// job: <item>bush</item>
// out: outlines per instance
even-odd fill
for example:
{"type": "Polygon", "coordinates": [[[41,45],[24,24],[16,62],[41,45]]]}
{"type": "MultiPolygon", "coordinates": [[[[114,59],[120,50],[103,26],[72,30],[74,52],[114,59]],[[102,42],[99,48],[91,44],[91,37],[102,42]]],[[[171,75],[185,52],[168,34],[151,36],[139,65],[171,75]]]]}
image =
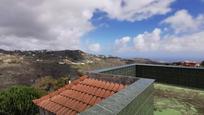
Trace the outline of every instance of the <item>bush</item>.
{"type": "Polygon", "coordinates": [[[59,79],[55,79],[50,76],[46,76],[41,78],[37,80],[36,81],[34,85],[33,83],[33,87],[34,87],[41,90],[48,92],[51,92],[57,89],[63,87],[67,82],[68,84],[69,78],[67,77],[60,77],[59,79]]]}
{"type": "Polygon", "coordinates": [[[7,115],[36,115],[34,114],[38,113],[38,109],[32,102],[32,100],[41,97],[43,93],[31,87],[23,86],[14,86],[6,90],[0,92],[0,114],[7,115]]]}

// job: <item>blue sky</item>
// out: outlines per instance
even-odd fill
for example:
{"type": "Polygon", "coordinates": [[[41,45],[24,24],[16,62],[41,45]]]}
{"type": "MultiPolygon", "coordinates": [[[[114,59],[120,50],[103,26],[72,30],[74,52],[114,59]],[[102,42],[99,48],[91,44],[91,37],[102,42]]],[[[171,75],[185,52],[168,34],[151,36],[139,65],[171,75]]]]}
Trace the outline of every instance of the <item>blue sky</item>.
{"type": "Polygon", "coordinates": [[[18,49],[23,50],[37,50],[46,49],[50,50],[79,49],[92,54],[100,54],[118,56],[127,58],[140,57],[149,58],[159,60],[182,60],[186,59],[191,60],[203,60],[204,53],[204,0],[144,0],[140,1],[132,0],[104,0],[100,1],[92,0],[76,0],[72,1],[68,0],[59,0],[55,1],[45,0],[24,0],[20,2],[17,0],[0,0],[0,48],[10,50],[14,50],[18,49]]]}
{"type": "MultiPolygon", "coordinates": [[[[151,32],[156,28],[164,29],[169,27],[165,24],[161,24],[162,21],[169,17],[173,15],[177,12],[181,10],[186,10],[191,17],[195,17],[199,15],[204,14],[204,2],[201,0],[176,0],[170,4],[171,11],[163,15],[156,15],[144,20],[136,21],[132,22],[128,21],[123,21],[109,18],[106,13],[99,11],[95,12],[92,18],[91,19],[92,24],[97,27],[97,28],[90,32],[85,35],[83,40],[86,42],[88,41],[92,43],[100,43],[101,49],[102,49],[99,53],[105,54],[108,55],[113,55],[130,58],[135,57],[142,57],[155,59],[162,60],[180,60],[189,59],[198,60],[202,60],[204,55],[199,53],[201,53],[200,50],[197,54],[193,51],[178,51],[180,52],[174,51],[170,52],[162,51],[137,51],[139,50],[119,52],[113,51],[117,49],[112,48],[116,39],[119,39],[125,36],[135,37],[136,36],[145,32],[151,32]]],[[[163,34],[174,34],[174,32],[172,31],[167,31],[162,33],[163,34]]],[[[129,45],[133,45],[131,42],[127,44],[129,45]]],[[[189,35],[185,33],[180,33],[183,34],[189,35]]]]}

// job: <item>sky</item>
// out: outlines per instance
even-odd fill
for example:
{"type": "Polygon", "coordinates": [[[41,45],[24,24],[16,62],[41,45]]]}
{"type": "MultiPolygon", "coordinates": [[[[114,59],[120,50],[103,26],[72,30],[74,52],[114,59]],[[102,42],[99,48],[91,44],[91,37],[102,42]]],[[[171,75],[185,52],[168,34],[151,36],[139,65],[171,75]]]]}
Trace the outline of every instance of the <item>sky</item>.
{"type": "Polygon", "coordinates": [[[20,0],[0,0],[0,48],[8,50],[39,50],[43,49],[52,50],[62,50],[69,49],[74,50],[79,49],[89,53],[117,56],[128,58],[138,57],[162,60],[204,60],[204,0],[122,0],[53,0],[20,0]]]}

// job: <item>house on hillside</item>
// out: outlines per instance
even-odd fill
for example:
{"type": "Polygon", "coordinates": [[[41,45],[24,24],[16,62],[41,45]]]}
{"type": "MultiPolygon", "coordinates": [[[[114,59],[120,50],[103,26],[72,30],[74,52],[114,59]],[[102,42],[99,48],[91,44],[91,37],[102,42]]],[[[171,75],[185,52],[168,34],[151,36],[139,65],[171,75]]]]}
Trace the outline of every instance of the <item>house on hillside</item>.
{"type": "Polygon", "coordinates": [[[195,67],[199,67],[201,65],[195,61],[185,61],[181,64],[184,66],[195,67]]]}

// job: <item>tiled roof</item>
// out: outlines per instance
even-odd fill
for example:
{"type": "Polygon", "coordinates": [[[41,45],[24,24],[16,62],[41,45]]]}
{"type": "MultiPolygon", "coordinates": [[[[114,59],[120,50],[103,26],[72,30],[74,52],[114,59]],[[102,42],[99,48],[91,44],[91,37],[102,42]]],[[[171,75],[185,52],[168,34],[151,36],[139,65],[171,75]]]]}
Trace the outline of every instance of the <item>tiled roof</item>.
{"type": "Polygon", "coordinates": [[[74,115],[85,110],[86,109],[98,103],[117,92],[124,88],[124,86],[125,85],[112,82],[90,78],[87,76],[83,76],[76,80],[74,81],[70,84],[66,85],[62,88],[58,89],[58,90],[40,98],[40,99],[33,100],[34,104],[35,104],[41,108],[58,115],[74,115]]]}

